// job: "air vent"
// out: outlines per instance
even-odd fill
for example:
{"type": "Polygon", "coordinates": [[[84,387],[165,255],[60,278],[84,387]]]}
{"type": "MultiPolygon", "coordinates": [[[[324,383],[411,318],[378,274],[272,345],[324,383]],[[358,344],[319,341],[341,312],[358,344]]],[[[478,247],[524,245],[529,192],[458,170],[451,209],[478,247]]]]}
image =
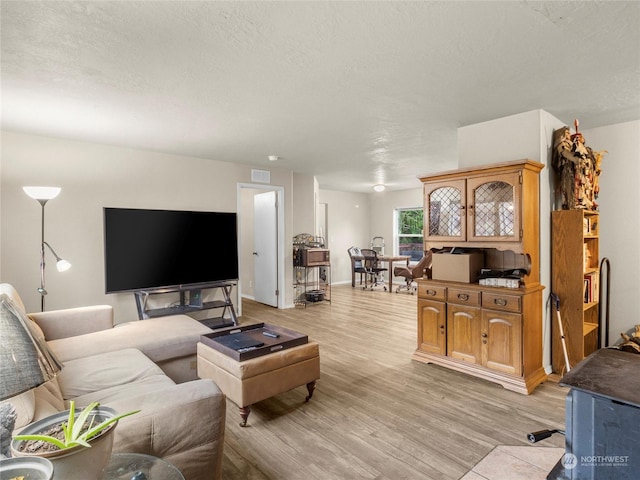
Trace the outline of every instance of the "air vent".
{"type": "Polygon", "coordinates": [[[270,171],[253,169],[251,171],[251,179],[253,182],[266,183],[270,183],[270,171]]]}

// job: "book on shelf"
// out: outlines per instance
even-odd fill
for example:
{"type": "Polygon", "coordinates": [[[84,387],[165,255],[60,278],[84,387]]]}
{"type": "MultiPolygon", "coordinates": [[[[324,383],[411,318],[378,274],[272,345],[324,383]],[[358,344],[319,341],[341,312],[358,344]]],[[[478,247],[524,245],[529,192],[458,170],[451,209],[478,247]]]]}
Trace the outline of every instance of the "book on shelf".
{"type": "Polygon", "coordinates": [[[598,217],[586,216],[583,219],[583,235],[588,236],[597,236],[598,234],[597,227],[598,229],[598,217]]]}
{"type": "Polygon", "coordinates": [[[584,275],[584,303],[590,303],[598,301],[599,297],[599,272],[590,272],[584,275]]]}

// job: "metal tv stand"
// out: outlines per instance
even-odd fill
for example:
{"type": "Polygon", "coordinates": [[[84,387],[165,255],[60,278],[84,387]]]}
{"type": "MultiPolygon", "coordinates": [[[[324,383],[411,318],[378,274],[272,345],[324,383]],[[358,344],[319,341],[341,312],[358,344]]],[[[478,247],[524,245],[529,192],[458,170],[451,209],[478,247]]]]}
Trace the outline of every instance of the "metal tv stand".
{"type": "Polygon", "coordinates": [[[217,317],[198,320],[211,328],[218,328],[224,326],[237,326],[238,322],[231,296],[231,292],[236,283],[228,281],[194,285],[134,291],[139,319],[148,319],[157,317],[181,314],[186,314],[214,309],[222,309],[222,313],[217,317]],[[163,307],[148,307],[150,296],[176,293],[180,296],[178,301],[163,307]],[[220,290],[224,300],[203,301],[203,290],[220,290]]]}

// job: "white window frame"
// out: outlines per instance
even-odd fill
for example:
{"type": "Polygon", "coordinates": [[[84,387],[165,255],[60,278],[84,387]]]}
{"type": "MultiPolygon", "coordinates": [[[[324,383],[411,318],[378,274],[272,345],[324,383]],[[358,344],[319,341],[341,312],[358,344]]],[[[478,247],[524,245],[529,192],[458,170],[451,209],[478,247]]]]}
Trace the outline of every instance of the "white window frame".
{"type": "Polygon", "coordinates": [[[424,230],[420,235],[416,234],[399,234],[399,216],[401,211],[418,210],[424,213],[424,208],[421,206],[417,207],[398,207],[394,209],[393,228],[393,245],[394,255],[396,256],[400,255],[399,243],[400,237],[411,237],[422,238],[424,243],[424,230]]]}

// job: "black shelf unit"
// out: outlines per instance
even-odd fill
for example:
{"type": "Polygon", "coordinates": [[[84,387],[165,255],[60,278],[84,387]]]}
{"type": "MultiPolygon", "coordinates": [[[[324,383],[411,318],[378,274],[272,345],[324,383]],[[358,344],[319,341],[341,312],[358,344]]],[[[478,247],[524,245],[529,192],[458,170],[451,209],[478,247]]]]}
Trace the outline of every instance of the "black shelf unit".
{"type": "Polygon", "coordinates": [[[293,263],[294,285],[294,306],[304,306],[331,302],[331,275],[330,254],[329,250],[325,248],[324,239],[307,234],[298,234],[293,239],[293,263]]]}
{"type": "Polygon", "coordinates": [[[211,328],[217,328],[225,326],[237,326],[238,322],[231,296],[232,289],[237,284],[233,282],[217,282],[208,284],[201,284],[197,286],[182,286],[167,288],[144,290],[134,292],[138,314],[140,320],[172,315],[194,313],[207,310],[221,309],[222,311],[219,316],[198,320],[211,328]],[[150,296],[176,293],[180,296],[178,302],[166,307],[148,308],[148,303],[150,296]],[[222,300],[203,301],[203,290],[220,290],[223,296],[222,300]]]}

